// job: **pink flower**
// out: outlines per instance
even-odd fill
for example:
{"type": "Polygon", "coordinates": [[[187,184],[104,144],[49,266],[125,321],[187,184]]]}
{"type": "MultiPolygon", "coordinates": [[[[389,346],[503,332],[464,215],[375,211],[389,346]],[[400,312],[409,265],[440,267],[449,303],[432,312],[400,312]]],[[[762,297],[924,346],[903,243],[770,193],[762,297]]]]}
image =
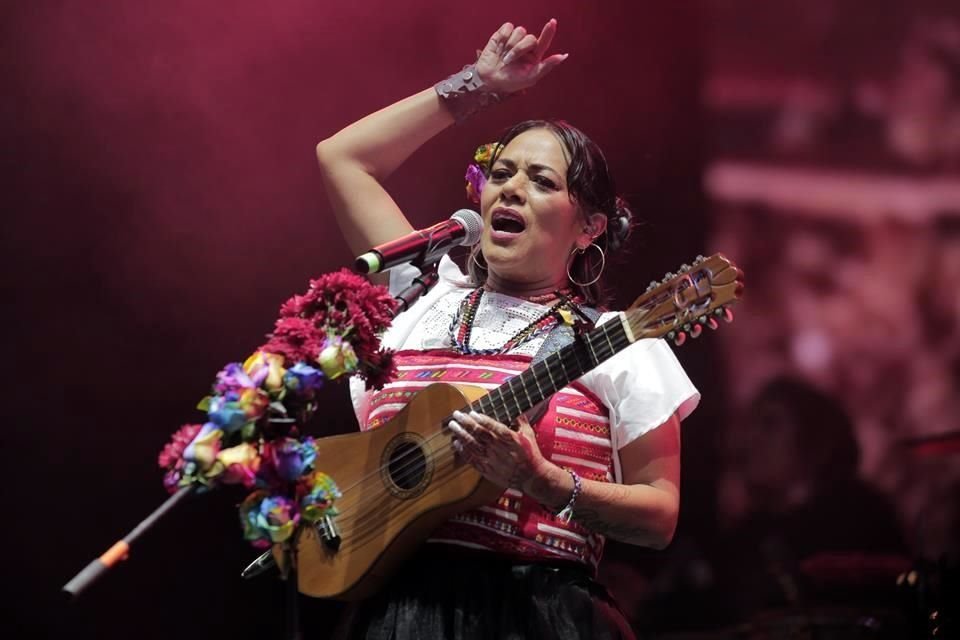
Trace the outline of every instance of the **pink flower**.
{"type": "Polygon", "coordinates": [[[292,297],[281,306],[281,315],[269,340],[261,349],[284,357],[286,365],[291,366],[297,362],[314,362],[319,355],[329,336],[336,336],[348,341],[362,362],[379,347],[379,334],[389,326],[397,304],[385,287],[373,285],[364,278],[345,269],[313,279],[306,294],[292,297]]]}
{"type": "Polygon", "coordinates": [[[359,375],[365,379],[367,389],[380,389],[388,382],[394,378],[396,374],[396,366],[393,357],[393,352],[389,350],[379,350],[369,354],[361,364],[359,375]]]}
{"type": "Polygon", "coordinates": [[[194,439],[201,430],[203,425],[199,424],[191,424],[189,425],[184,425],[174,433],[170,440],[163,448],[161,452],[158,456],[158,464],[162,469],[170,471],[180,469],[184,466],[183,452],[194,439]]]}
{"type": "Polygon", "coordinates": [[[482,168],[476,164],[472,163],[468,166],[465,177],[467,184],[466,183],[467,196],[470,201],[476,204],[480,204],[480,195],[484,187],[487,180],[486,176],[482,168]]]}

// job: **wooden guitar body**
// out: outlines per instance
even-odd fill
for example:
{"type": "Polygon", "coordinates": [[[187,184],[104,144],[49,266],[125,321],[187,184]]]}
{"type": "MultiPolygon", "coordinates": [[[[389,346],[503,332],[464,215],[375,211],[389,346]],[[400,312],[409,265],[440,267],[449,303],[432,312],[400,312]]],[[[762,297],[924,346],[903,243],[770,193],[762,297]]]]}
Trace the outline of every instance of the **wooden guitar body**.
{"type": "Polygon", "coordinates": [[[372,431],[322,438],[317,441],[317,458],[325,472],[335,479],[344,494],[337,502],[338,515],[335,519],[340,538],[339,548],[332,548],[314,527],[303,526],[296,544],[299,591],[306,595],[347,600],[361,599],[373,593],[396,566],[412,552],[435,528],[455,514],[495,500],[503,490],[483,479],[474,468],[455,459],[448,434],[443,427],[444,418],[487,392],[482,389],[437,383],[418,393],[403,410],[382,426],[372,431]]]}

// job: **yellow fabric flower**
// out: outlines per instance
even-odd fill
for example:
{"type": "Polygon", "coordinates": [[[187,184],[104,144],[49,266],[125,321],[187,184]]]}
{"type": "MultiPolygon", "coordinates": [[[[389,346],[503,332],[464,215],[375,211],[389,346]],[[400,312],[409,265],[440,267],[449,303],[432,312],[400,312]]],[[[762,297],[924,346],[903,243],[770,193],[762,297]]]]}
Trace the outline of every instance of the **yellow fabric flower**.
{"type": "Polygon", "coordinates": [[[284,360],[283,356],[262,351],[257,351],[247,358],[243,365],[244,372],[256,381],[260,376],[264,376],[262,385],[270,392],[275,392],[284,388],[283,379],[286,370],[283,366],[284,360]]]}

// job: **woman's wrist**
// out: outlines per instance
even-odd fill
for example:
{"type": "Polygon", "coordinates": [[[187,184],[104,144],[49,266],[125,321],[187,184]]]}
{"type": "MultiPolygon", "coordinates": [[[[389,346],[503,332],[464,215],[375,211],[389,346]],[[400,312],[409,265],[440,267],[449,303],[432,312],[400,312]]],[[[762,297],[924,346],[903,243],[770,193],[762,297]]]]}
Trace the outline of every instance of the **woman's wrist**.
{"type": "Polygon", "coordinates": [[[525,493],[551,511],[558,512],[566,506],[574,490],[575,483],[572,475],[567,471],[558,465],[545,461],[543,467],[523,489],[525,493]]]}
{"type": "Polygon", "coordinates": [[[476,66],[471,64],[466,66],[460,71],[442,80],[434,85],[434,89],[441,101],[454,117],[457,123],[461,123],[479,111],[505,100],[510,94],[495,91],[488,85],[477,71],[476,66]]]}

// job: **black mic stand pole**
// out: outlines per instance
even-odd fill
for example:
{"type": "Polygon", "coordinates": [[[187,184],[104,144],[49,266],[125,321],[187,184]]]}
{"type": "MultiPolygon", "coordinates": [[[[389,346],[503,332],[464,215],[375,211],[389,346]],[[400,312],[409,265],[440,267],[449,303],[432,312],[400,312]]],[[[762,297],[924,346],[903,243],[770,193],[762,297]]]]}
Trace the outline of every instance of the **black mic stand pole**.
{"type": "Polygon", "coordinates": [[[435,285],[439,279],[436,268],[425,272],[413,279],[412,284],[393,297],[400,303],[397,310],[394,314],[394,318],[410,308],[412,304],[435,285]]]}
{"type": "Polygon", "coordinates": [[[159,507],[124,537],[113,545],[100,556],[92,561],[61,588],[72,597],[77,597],[118,562],[127,559],[131,545],[152,527],[163,516],[194,491],[195,486],[191,485],[181,488],[173,494],[159,507]]]}

